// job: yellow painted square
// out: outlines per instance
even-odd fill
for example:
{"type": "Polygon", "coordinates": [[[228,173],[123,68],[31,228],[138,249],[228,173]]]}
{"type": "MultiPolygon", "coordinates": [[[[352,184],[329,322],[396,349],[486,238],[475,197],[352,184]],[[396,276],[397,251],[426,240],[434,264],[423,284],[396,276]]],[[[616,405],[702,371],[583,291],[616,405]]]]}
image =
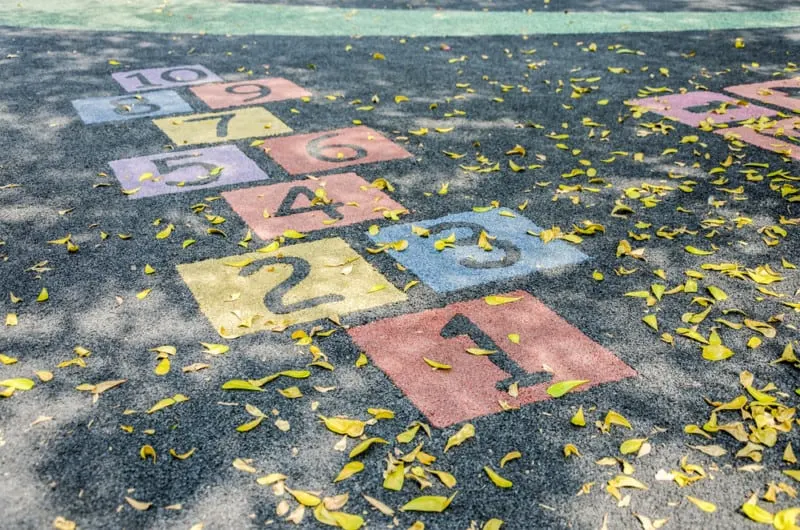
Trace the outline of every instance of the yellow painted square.
{"type": "Polygon", "coordinates": [[[263,107],[250,107],[246,108],[217,112],[198,114],[157,119],[152,121],[176,144],[183,145],[217,143],[247,138],[273,136],[292,132],[292,129],[263,107]]]}
{"type": "Polygon", "coordinates": [[[272,253],[251,253],[178,265],[178,271],[198,302],[200,308],[221,335],[243,335],[281,326],[308,322],[333,316],[340,316],[406,300],[407,296],[395,287],[339,237],[282,247],[272,253]],[[290,279],[296,271],[301,272],[307,266],[307,276],[290,279]]]}

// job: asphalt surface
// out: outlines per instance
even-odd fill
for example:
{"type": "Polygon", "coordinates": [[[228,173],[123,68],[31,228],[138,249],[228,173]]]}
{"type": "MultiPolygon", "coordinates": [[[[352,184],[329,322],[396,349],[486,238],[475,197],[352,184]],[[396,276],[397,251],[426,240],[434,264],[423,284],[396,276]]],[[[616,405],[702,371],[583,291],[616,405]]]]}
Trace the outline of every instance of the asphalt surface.
{"type": "MultiPolygon", "coordinates": [[[[739,262],[750,268],[767,262],[786,279],[774,288],[797,302],[798,273],[780,268],[780,257],[797,262],[800,240],[793,225],[777,247],[765,247],[757,229],[796,215],[796,208],[763,182],[748,182],[735,170],[748,161],[796,173],[799,163],[751,146],[728,172],[730,189],[743,184],[748,200],[734,203],[707,172],[729,156],[723,137],[678,123],[669,135],[638,136],[639,123],[659,120],[653,113],[634,120],[623,103],[644,87],[691,88],[690,80],[718,92],[731,85],[770,80],[798,56],[797,30],[757,30],[702,33],[450,38],[356,38],[234,37],[5,29],[0,38],[0,185],[20,184],[0,191],[0,287],[3,313],[18,313],[19,325],[0,327],[0,351],[20,361],[0,368],[0,377],[30,377],[33,370],[52,370],[55,379],[0,401],[0,509],[4,528],[47,528],[60,515],[85,528],[188,528],[203,521],[205,528],[296,527],[274,514],[279,499],[253,479],[271,472],[284,473],[291,488],[351,495],[345,511],[362,514],[371,528],[385,528],[393,520],[368,507],[362,492],[396,508],[417,495],[453,493],[438,483],[423,492],[408,480],[402,493],[381,488],[387,446],[373,447],[365,457],[366,471],[337,485],[330,484],[348,457],[332,447],[342,438],[324,429],[316,414],[365,418],[370,406],[394,410],[396,418],[367,427],[367,434],[391,440],[409,424],[426,418],[374,363],[355,368],[360,350],[343,330],[315,341],[337,370],[311,368],[311,379],[273,383],[259,394],[219,390],[223,382],[305,367],[312,357],[286,333],[261,332],[226,341],[216,333],[176,270],[176,265],[240,254],[248,227],[223,199],[209,203],[228,237],[209,235],[206,217],[193,213],[191,206],[244,184],[137,199],[122,194],[108,162],[162,152],[170,141],[149,119],[86,126],[75,113],[71,100],[124,94],[110,76],[115,71],[199,63],[229,81],[267,74],[287,78],[315,94],[309,102],[290,100],[264,105],[298,134],[348,127],[357,119],[405,147],[414,157],[348,168],[370,182],[383,177],[397,188],[390,196],[410,210],[401,222],[422,222],[497,202],[510,209],[529,201],[521,215],[541,227],[570,227],[587,219],[605,225],[605,234],[587,238],[577,247],[590,258],[584,262],[450,292],[438,292],[423,282],[408,290],[406,301],[344,316],[341,324],[352,326],[524,289],[637,372],[638,376],[473,420],[476,437],[443,454],[444,443],[462,424],[434,430],[424,449],[438,457],[435,467],[456,475],[458,496],[443,514],[396,513],[402,529],[421,519],[427,529],[464,529],[497,517],[509,528],[600,528],[607,513],[608,528],[639,528],[635,513],[669,519],[668,528],[755,528],[736,509],[769,481],[786,481],[780,456],[786,443],[800,444],[796,428],[765,453],[761,472],[736,471],[745,462],[732,456],[743,445],[719,434],[714,440],[731,452],[714,460],[685,446],[707,442],[683,433],[684,425],[705,423],[710,410],[703,397],[726,401],[742,393],[738,373],[751,370],[759,388],[771,381],[796,405],[797,372],[789,364],[768,365],[796,335],[797,313],[769,297],[757,302],[753,285],[705,270],[708,281],[729,293],[721,307],[736,308],[761,321],[784,312],[777,337],[752,350],[745,345],[752,332],[719,331],[735,356],[716,364],[703,360],[697,343],[678,337],[673,348],[640,322],[645,302],[622,295],[661,281],[649,271],[663,269],[672,288],[703,263],[739,262]],[[593,464],[599,458],[618,455],[622,440],[650,436],[651,455],[630,459],[649,491],[633,491],[630,506],[618,508],[603,486],[618,470],[593,464]],[[629,231],[654,233],[659,226],[698,228],[703,217],[751,217],[755,224],[739,231],[727,224],[712,241],[721,248],[714,256],[691,256],[683,246],[704,244],[703,237],[631,241],[629,231]],[[672,190],[655,208],[640,207],[627,219],[608,216],[623,189],[647,183],[677,185],[669,171],[682,171],[698,183],[691,194],[672,190]],[[677,469],[684,454],[714,475],[685,488],[653,479],[659,469],[677,469]],[[585,177],[562,179],[580,164],[586,158],[611,187],[552,198],[558,184],[591,186],[585,177]],[[592,425],[611,408],[626,416],[634,428],[602,434],[592,425]],[[508,169],[506,153],[519,143],[528,150],[523,162],[544,166],[518,173],[508,169]],[[171,373],[156,376],[154,346],[176,346],[171,373]],[[128,382],[103,394],[97,403],[75,386],[117,379],[128,382]],[[249,433],[234,430],[251,419],[242,405],[253,403],[272,417],[249,433]],[[78,345],[90,349],[86,367],[55,368],[78,345]],[[646,249],[647,262],[614,256],[621,239],[646,249]],[[475,164],[476,152],[501,165],[499,172],[464,172],[458,166],[475,164]],[[481,469],[489,464],[515,483],[512,489],[495,488],[481,469]],[[190,400],[148,416],[142,411],[179,392],[190,400]],[[578,99],[570,98],[570,78],[602,78],[573,84],[600,87],[578,99]],[[200,342],[229,344],[230,352],[219,357],[201,353],[200,342]],[[703,513],[684,499],[687,494],[717,504],[716,514],[703,513]],[[297,383],[306,397],[288,400],[272,390],[297,383]],[[606,140],[588,137],[587,116],[610,132],[606,140]],[[46,242],[69,235],[80,248],[76,254],[46,242]],[[257,476],[231,466],[234,458],[252,458],[257,476]],[[498,459],[515,449],[524,456],[499,471],[498,459]],[[582,404],[588,426],[577,430],[569,421],[582,404]],[[133,511],[125,496],[154,503],[148,511],[133,511]],[[158,451],[157,464],[139,458],[144,443],[158,451]],[[564,459],[562,449],[575,443],[584,457],[564,459]],[[197,452],[184,462],[168,456],[169,449],[197,452]],[[272,425],[276,416],[290,421],[291,430],[283,433],[272,425]],[[154,238],[167,222],[177,227],[168,239],[154,238]],[[201,362],[211,368],[183,374],[180,367],[201,362]],[[548,134],[569,133],[567,151],[548,134]],[[730,201],[718,210],[709,204],[709,196],[730,201]],[[681,137],[697,134],[701,143],[679,144],[681,137]],[[575,496],[586,482],[596,482],[590,494],[575,496]],[[48,270],[39,275],[29,267],[46,260],[48,270]],[[619,276],[613,270],[620,265],[639,272],[619,276]],[[606,67],[625,67],[628,74],[611,74],[606,67]],[[637,220],[653,224],[650,230],[632,227],[637,220]],[[643,54],[616,53],[614,44],[643,54]],[[613,151],[630,153],[603,164],[613,151]],[[502,92],[500,84],[530,87],[502,92]],[[135,295],[148,287],[154,290],[141,301],[135,295]],[[44,286],[50,300],[34,301],[44,286]],[[441,152],[467,153],[454,161],[441,152]],[[601,283],[591,277],[596,269],[606,276],[601,283]],[[322,394],[313,385],[338,387],[322,394]],[[454,108],[467,114],[446,119],[454,108]],[[427,127],[424,137],[407,132],[427,127]],[[24,300],[12,305],[9,291],[24,300]],[[597,52],[582,51],[594,41],[597,52]],[[158,272],[144,275],[146,263],[158,272]],[[31,425],[41,415],[53,419],[31,425]]],[[[399,289],[417,276],[399,270],[390,254],[370,254],[369,222],[311,232],[298,244],[339,236],[399,289]]],[[[231,141],[272,177],[265,184],[295,180],[248,139],[231,141]]],[[[657,314],[665,332],[679,327],[693,294],[663,299],[657,314]]],[[[711,9],[713,5],[674,1],[646,8],[711,9]]],[[[186,87],[174,89],[200,113],[207,109],[186,87]]],[[[524,3],[496,2],[488,8],[517,9],[524,3]]],[[[301,527],[319,528],[309,509],[301,527]]],[[[553,1],[550,9],[570,9],[571,3],[553,1]]],[[[390,334],[387,349],[405,339],[390,334]]],[[[253,239],[250,250],[267,243],[253,239]]]]}

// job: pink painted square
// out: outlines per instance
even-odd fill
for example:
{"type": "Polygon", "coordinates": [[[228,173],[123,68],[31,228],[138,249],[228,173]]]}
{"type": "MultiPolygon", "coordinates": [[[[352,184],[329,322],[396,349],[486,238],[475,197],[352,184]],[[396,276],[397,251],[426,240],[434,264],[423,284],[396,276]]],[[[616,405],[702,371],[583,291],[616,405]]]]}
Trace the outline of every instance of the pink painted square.
{"type": "Polygon", "coordinates": [[[232,82],[207,84],[191,88],[191,91],[211,109],[219,109],[249,105],[256,105],[289,99],[296,99],[307,96],[311,96],[310,92],[290,81],[282,78],[264,78],[232,82]]]}
{"type": "Polygon", "coordinates": [[[268,139],[263,144],[264,150],[290,174],[314,173],[356,165],[412,157],[410,153],[373,129],[363,126],[268,139]]]}
{"type": "Polygon", "coordinates": [[[715,133],[725,136],[732,136],[740,140],[773,152],[799,160],[800,160],[800,144],[783,141],[780,136],[775,136],[779,129],[782,129],[783,133],[786,137],[790,137],[796,140],[800,140],[800,117],[777,121],[773,127],[761,131],[757,131],[753,128],[744,126],[732,128],[716,130],[715,133]]]}
{"type": "Polygon", "coordinates": [[[583,391],[597,385],[636,376],[636,372],[613,354],[587,337],[527,292],[518,291],[504,295],[521,299],[507,304],[491,306],[483,299],[452,304],[442,308],[377,321],[348,331],[353,340],[435,426],[440,428],[501,411],[500,400],[516,407],[551,398],[545,391],[551,384],[567,380],[590,380],[573,391],[583,391]],[[432,370],[423,357],[452,366],[449,370],[432,370]],[[515,381],[519,383],[518,398],[511,397],[506,388],[515,381]],[[471,355],[466,348],[479,348],[496,352],[488,355],[471,355]],[[519,335],[518,345],[510,339],[509,335],[519,335]]]}
{"type": "Polygon", "coordinates": [[[774,80],[758,83],[738,85],[725,88],[725,90],[743,97],[782,107],[789,110],[796,111],[800,111],[800,98],[791,96],[779,89],[800,89],[800,76],[788,79],[774,80]]]}
{"type": "Polygon", "coordinates": [[[287,229],[308,232],[336,226],[343,226],[383,217],[383,210],[404,209],[402,205],[394,201],[385,193],[376,188],[369,187],[369,183],[353,172],[326,176],[320,178],[269,185],[226,192],[221,194],[236,212],[259,237],[266,240],[280,235],[287,229]],[[331,202],[327,204],[318,200],[313,204],[316,191],[321,189],[325,191],[325,195],[331,202]]]}
{"type": "Polygon", "coordinates": [[[710,118],[715,123],[726,123],[764,116],[772,116],[777,113],[770,109],[753,104],[739,105],[739,100],[719,93],[704,91],[695,91],[682,94],[673,94],[629,101],[633,104],[643,107],[662,116],[674,118],[682,123],[695,127],[699,126],[701,122],[710,118]],[[718,113],[713,108],[700,111],[692,111],[692,107],[707,107],[711,105],[718,107],[724,103],[728,103],[725,113],[718,113]]]}

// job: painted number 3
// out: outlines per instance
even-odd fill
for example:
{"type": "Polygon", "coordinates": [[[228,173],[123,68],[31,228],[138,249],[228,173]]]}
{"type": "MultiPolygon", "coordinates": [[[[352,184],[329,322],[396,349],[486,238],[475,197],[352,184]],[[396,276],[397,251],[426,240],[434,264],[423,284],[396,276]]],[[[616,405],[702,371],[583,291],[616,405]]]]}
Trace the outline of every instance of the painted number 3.
{"type": "MultiPolygon", "coordinates": [[[[517,263],[521,258],[521,252],[519,248],[511,242],[499,239],[493,239],[490,244],[494,248],[504,251],[504,256],[500,259],[485,261],[480,261],[472,256],[461,258],[458,263],[465,267],[473,269],[490,269],[510,267],[517,263]]],[[[457,237],[454,244],[459,247],[478,247],[479,240],[481,232],[485,232],[485,228],[479,224],[475,223],[460,221],[454,222],[445,222],[434,225],[429,228],[431,236],[460,229],[466,229],[470,231],[468,236],[457,237]]]]}

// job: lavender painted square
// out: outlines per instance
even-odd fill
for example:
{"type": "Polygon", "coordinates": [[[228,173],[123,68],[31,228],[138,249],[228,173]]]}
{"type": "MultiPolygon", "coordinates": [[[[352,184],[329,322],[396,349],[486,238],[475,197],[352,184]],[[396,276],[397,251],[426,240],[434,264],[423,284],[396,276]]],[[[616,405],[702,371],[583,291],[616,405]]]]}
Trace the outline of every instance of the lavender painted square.
{"type": "Polygon", "coordinates": [[[184,192],[239,183],[263,180],[268,180],[269,176],[234,145],[222,146],[125,159],[110,162],[110,165],[123,188],[129,190],[140,189],[128,196],[132,199],[184,192]]]}
{"type": "Polygon", "coordinates": [[[215,82],[222,82],[221,78],[202,65],[196,64],[171,67],[153,68],[113,73],[112,78],[116,81],[128,92],[135,92],[215,82]]]}

